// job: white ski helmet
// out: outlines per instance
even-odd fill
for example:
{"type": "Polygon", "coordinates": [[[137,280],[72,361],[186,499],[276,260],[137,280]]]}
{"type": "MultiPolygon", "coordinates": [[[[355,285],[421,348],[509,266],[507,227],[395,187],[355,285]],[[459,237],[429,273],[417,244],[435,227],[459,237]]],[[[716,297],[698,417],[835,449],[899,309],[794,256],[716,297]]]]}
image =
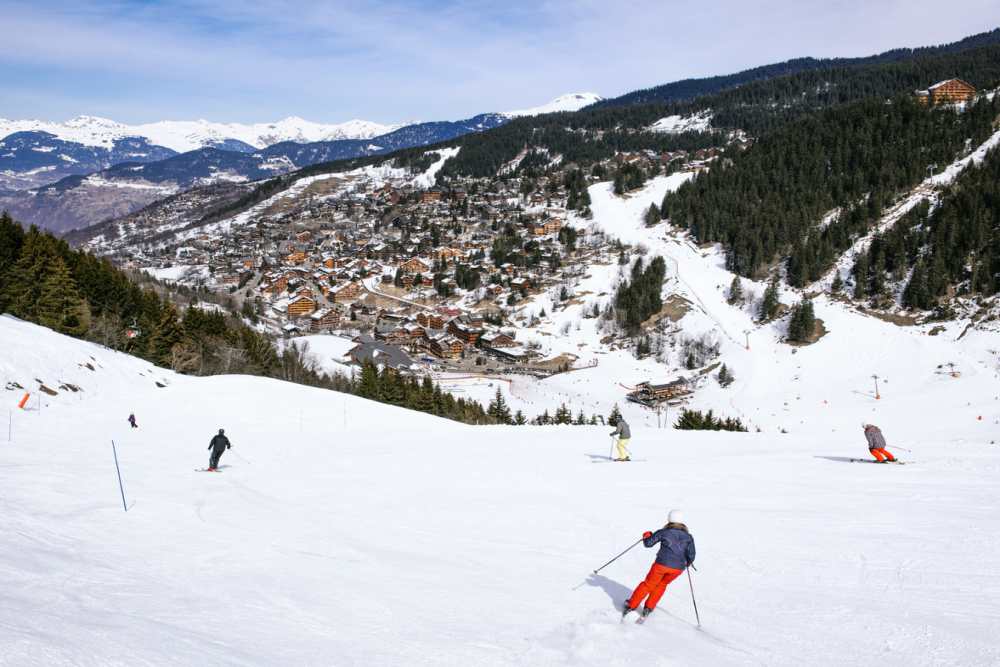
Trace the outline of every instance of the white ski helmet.
{"type": "Polygon", "coordinates": [[[669,511],[668,518],[668,523],[675,523],[684,524],[686,520],[682,511],[678,509],[674,509],[669,511]]]}

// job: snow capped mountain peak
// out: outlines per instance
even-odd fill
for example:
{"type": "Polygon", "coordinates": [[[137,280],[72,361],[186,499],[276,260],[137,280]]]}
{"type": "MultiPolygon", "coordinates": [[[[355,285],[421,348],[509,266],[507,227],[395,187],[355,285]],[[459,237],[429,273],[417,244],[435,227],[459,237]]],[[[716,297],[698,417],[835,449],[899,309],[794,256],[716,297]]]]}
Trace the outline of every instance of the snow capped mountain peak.
{"type": "Polygon", "coordinates": [[[603,99],[600,95],[590,92],[585,92],[581,93],[571,93],[562,95],[543,105],[531,108],[504,112],[504,115],[512,117],[537,115],[541,114],[565,111],[575,111],[599,101],[603,99]]]}
{"type": "Polygon", "coordinates": [[[50,133],[63,140],[110,149],[116,140],[126,137],[143,137],[152,144],[166,147],[178,152],[185,152],[208,146],[213,146],[232,139],[260,148],[287,141],[303,143],[347,139],[368,139],[396,130],[399,125],[385,125],[369,121],[354,119],[338,124],[315,123],[296,116],[290,116],[275,122],[249,124],[212,122],[204,119],[189,121],[164,121],[135,125],[127,125],[103,117],[80,115],[62,123],[38,120],[14,120],[0,119],[0,139],[15,132],[30,131],[41,131],[50,133]]]}
{"type": "Polygon", "coordinates": [[[71,119],[64,124],[68,127],[76,128],[95,127],[99,127],[120,128],[125,126],[113,120],[96,116],[84,115],[80,115],[71,119]]]}

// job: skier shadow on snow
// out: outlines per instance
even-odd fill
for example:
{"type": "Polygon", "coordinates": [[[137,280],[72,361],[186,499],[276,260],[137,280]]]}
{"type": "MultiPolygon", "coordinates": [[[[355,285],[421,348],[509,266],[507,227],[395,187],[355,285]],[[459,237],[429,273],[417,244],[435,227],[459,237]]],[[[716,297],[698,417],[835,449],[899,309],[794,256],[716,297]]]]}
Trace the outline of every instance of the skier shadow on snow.
{"type": "Polygon", "coordinates": [[[610,456],[603,454],[591,454],[589,453],[585,455],[593,462],[608,462],[614,460],[610,456]]]}
{"type": "Polygon", "coordinates": [[[611,598],[615,609],[620,610],[626,600],[633,594],[631,589],[617,582],[599,574],[591,574],[584,583],[591,586],[599,587],[611,598]]]}
{"type": "Polygon", "coordinates": [[[856,461],[856,458],[847,457],[839,456],[822,456],[818,455],[813,458],[828,460],[838,462],[848,462],[848,463],[856,461]]]}

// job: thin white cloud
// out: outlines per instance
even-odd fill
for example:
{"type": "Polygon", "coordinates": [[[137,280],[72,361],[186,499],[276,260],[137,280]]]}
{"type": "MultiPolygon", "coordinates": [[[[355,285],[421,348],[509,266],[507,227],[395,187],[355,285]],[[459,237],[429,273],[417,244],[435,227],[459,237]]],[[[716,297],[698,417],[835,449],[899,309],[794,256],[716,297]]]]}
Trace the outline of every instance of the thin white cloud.
{"type": "MultiPolygon", "coordinates": [[[[15,91],[14,108],[38,105],[35,116],[68,115],[98,109],[126,121],[203,116],[221,120],[262,120],[293,114],[328,122],[359,116],[387,122],[412,119],[456,118],[483,111],[536,105],[562,93],[586,89],[612,95],[689,76],[719,74],[798,56],[864,55],[890,48],[951,41],[1000,24],[1000,6],[985,0],[956,0],[946,5],[932,0],[833,1],[765,0],[761,3],[641,0],[625,4],[594,0],[546,0],[534,2],[321,2],[186,0],[158,3],[108,2],[85,0],[25,4],[0,1],[5,45],[0,54],[0,85],[15,91]]],[[[0,107],[0,115],[16,115],[0,107]]]]}

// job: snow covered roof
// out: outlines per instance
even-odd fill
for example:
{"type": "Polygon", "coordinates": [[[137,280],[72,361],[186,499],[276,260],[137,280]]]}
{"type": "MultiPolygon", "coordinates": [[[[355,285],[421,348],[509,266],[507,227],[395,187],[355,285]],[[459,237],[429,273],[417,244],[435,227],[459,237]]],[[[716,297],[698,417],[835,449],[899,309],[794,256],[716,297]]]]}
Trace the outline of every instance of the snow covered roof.
{"type": "Polygon", "coordinates": [[[963,80],[955,78],[950,79],[942,80],[928,87],[928,91],[933,90],[950,83],[955,82],[962,84],[971,88],[975,87],[963,80]]]}

